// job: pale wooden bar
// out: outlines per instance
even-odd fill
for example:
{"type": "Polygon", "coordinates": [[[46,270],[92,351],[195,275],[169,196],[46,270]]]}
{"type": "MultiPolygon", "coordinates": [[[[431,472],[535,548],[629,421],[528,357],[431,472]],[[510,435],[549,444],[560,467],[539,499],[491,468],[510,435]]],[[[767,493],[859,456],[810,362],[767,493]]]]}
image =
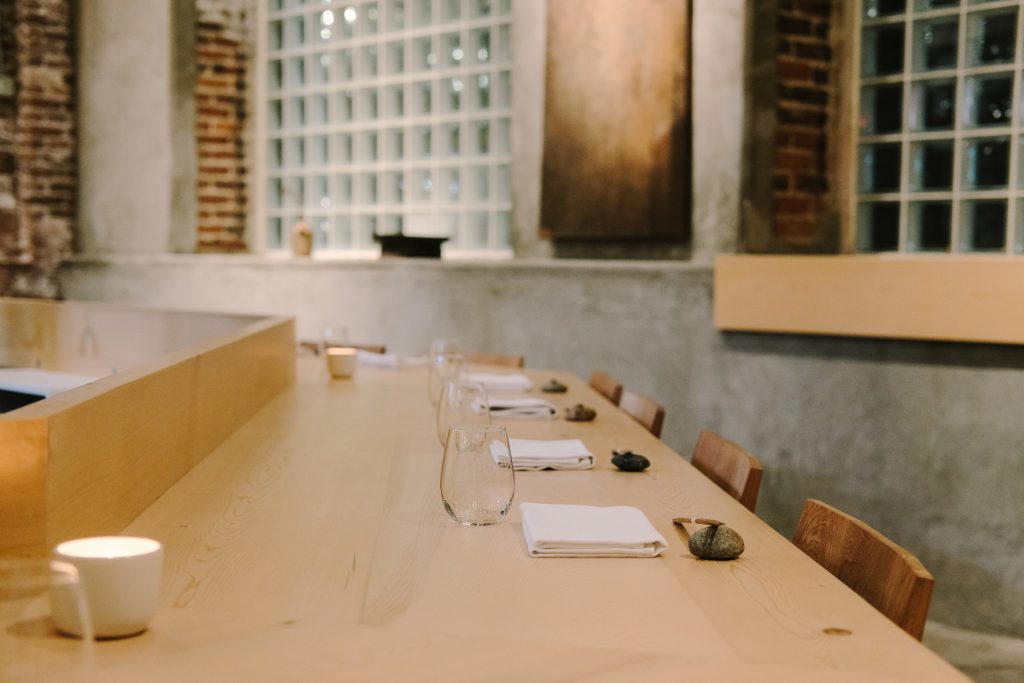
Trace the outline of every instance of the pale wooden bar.
{"type": "Polygon", "coordinates": [[[438,488],[441,455],[422,368],[394,370],[360,368],[352,380],[329,380],[320,359],[301,357],[296,380],[131,523],[124,532],[156,538],[167,547],[162,605],[148,632],[134,638],[96,643],[94,649],[52,634],[45,598],[8,603],[0,613],[0,680],[204,681],[209,680],[395,681],[774,681],[795,682],[967,681],[962,675],[914,640],[575,376],[558,372],[530,371],[537,385],[555,376],[570,387],[567,395],[544,395],[561,406],[583,401],[599,410],[594,422],[506,421],[512,437],[580,437],[598,457],[593,471],[516,472],[516,496],[509,521],[495,527],[467,528],[455,524],[442,509],[438,488]],[[654,559],[538,559],[527,556],[517,504],[528,502],[639,506],[670,544],[667,553],[654,559]],[[747,552],[736,562],[698,561],[687,551],[685,530],[671,523],[676,516],[715,517],[733,526],[745,537],[747,552]],[[628,448],[649,456],[653,465],[644,473],[620,473],[609,464],[612,448],[628,448]]]}
{"type": "Polygon", "coordinates": [[[1001,255],[957,255],[956,259],[940,255],[722,255],[715,258],[714,289],[714,325],[720,330],[870,337],[1012,344],[1024,344],[1024,321],[1016,315],[1024,274],[1018,259],[1001,255]]]}
{"type": "Polygon", "coordinates": [[[68,538],[117,533],[294,379],[294,321],[282,318],[157,311],[106,304],[0,299],[0,364],[98,375],[95,381],[0,415],[0,558],[46,554],[48,547],[68,538]]]}

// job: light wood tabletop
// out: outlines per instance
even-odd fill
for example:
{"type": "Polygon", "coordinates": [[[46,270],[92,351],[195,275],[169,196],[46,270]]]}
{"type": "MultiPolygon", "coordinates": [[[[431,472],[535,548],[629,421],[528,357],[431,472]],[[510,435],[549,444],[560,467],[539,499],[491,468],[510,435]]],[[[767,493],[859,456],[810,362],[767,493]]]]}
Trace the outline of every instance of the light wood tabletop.
{"type": "Polygon", "coordinates": [[[142,681],[227,680],[378,681],[702,681],[963,681],[967,679],[888,620],[577,377],[564,372],[528,371],[537,386],[553,376],[568,385],[568,393],[542,395],[560,407],[581,402],[598,409],[594,423],[523,419],[504,422],[513,438],[581,438],[598,459],[591,471],[516,472],[516,494],[508,521],[493,527],[461,527],[442,508],[438,485],[442,452],[426,390],[426,369],[360,369],[351,380],[330,380],[320,359],[300,356],[296,380],[129,525],[124,533],[158,538],[166,552],[161,606],[148,631],[136,637],[88,644],[54,634],[44,596],[0,604],[0,680],[142,681]],[[523,502],[637,506],[668,541],[669,549],[658,558],[531,558],[526,551],[518,505],[523,502]],[[686,530],[671,523],[676,515],[723,519],[746,539],[746,552],[733,562],[698,561],[687,551],[686,530]],[[621,473],[609,463],[612,448],[627,448],[651,458],[652,466],[643,473],[621,473]]]}

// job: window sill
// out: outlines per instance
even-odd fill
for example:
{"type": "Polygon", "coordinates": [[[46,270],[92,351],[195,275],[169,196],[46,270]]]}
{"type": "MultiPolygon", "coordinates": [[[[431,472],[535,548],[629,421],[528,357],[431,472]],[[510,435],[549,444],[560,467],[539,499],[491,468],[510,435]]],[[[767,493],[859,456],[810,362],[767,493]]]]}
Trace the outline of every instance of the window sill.
{"type": "Polygon", "coordinates": [[[1005,256],[848,256],[769,256],[733,255],[717,257],[714,270],[714,317],[716,328],[723,330],[1015,344],[1024,344],[1024,315],[1020,315],[1020,298],[1024,288],[1024,260],[1005,256]]]}

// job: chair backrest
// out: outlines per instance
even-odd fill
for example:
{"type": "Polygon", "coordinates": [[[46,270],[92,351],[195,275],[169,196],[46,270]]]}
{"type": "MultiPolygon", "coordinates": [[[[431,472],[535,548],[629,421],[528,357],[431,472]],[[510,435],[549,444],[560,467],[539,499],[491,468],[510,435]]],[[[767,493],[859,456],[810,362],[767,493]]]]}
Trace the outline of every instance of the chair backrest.
{"type": "Polygon", "coordinates": [[[753,512],[755,509],[764,467],[757,458],[737,444],[724,438],[712,431],[702,430],[699,435],[692,454],[692,464],[721,488],[731,495],[753,512]]]}
{"type": "Polygon", "coordinates": [[[463,354],[466,362],[471,364],[503,366],[521,368],[525,366],[525,357],[523,356],[496,354],[472,353],[467,352],[463,354]]]}
{"type": "Polygon", "coordinates": [[[625,412],[642,425],[655,436],[660,438],[665,416],[665,411],[663,407],[651,398],[628,390],[623,390],[618,406],[625,412]]]}
{"type": "Polygon", "coordinates": [[[807,499],[794,533],[794,544],[916,639],[921,639],[933,589],[934,578],[916,557],[863,522],[818,500],[807,499]]]}
{"type": "Polygon", "coordinates": [[[618,405],[621,399],[623,391],[623,384],[610,375],[600,371],[596,371],[592,373],[589,382],[590,386],[614,404],[618,405]]]}

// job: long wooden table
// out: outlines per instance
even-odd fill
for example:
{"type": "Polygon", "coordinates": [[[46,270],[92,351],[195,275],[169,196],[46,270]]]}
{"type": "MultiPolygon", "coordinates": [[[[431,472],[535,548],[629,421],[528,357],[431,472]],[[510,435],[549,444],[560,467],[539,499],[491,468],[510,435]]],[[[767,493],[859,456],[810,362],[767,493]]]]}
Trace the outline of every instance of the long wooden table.
{"type": "Polygon", "coordinates": [[[161,607],[146,634],[88,645],[53,633],[45,597],[6,603],[0,611],[0,680],[203,681],[207,680],[396,681],[808,681],[966,681],[962,675],[894,625],[576,377],[561,372],[531,371],[537,385],[554,376],[570,386],[567,395],[544,395],[561,406],[581,402],[598,408],[595,422],[506,421],[511,436],[534,438],[580,437],[599,458],[593,471],[516,472],[516,497],[507,523],[471,529],[454,524],[442,508],[438,487],[441,456],[423,368],[393,370],[361,368],[352,380],[330,380],[317,358],[301,357],[295,385],[285,390],[124,530],[163,541],[166,557],[161,607]],[[535,559],[527,555],[517,504],[528,502],[639,506],[670,544],[667,553],[655,559],[535,559]],[[687,551],[686,532],[670,523],[679,514],[721,518],[743,534],[747,550],[734,562],[698,561],[687,551]],[[621,473],[609,463],[612,448],[628,448],[647,455],[653,464],[645,473],[621,473]]]}

